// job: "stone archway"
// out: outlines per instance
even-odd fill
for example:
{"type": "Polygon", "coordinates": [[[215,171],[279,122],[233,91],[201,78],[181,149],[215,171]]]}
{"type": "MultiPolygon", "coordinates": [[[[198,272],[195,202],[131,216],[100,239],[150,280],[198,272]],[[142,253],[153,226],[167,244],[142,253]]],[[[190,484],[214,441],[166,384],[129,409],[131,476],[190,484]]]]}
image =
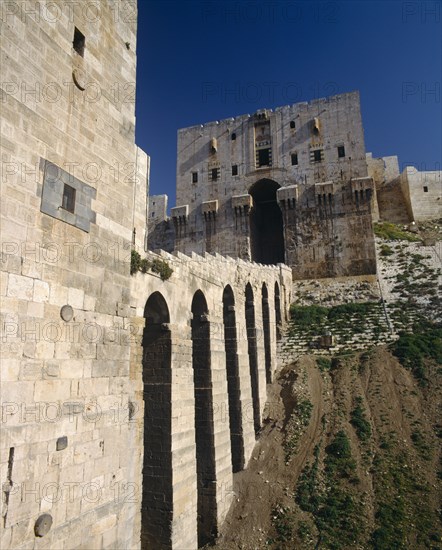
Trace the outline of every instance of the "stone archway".
{"type": "Polygon", "coordinates": [[[281,331],[282,323],[281,309],[280,290],[279,286],[277,282],[275,282],[274,293],[275,320],[276,322],[276,337],[278,341],[281,339],[282,335],[281,331]]]}
{"type": "Polygon", "coordinates": [[[214,429],[211,360],[210,335],[210,324],[208,318],[208,306],[204,295],[199,289],[194,295],[191,308],[192,314],[191,330],[192,336],[192,361],[194,380],[195,414],[196,463],[197,469],[197,514],[198,548],[214,540],[217,534],[216,472],[215,459],[214,429]]]}
{"type": "Polygon", "coordinates": [[[141,549],[157,548],[166,549],[171,548],[173,510],[171,430],[171,382],[172,378],[171,365],[171,333],[168,324],[170,320],[168,306],[163,296],[158,292],[154,292],[147,301],[144,309],[145,325],[142,342],[143,350],[142,372],[143,378],[144,419],[144,447],[142,487],[141,549]]]}
{"type": "Polygon", "coordinates": [[[269,179],[261,179],[251,186],[249,193],[253,199],[253,206],[250,216],[250,228],[251,254],[252,260],[259,263],[273,265],[279,263],[284,263],[285,259],[283,220],[282,214],[277,201],[277,190],[281,187],[278,183],[269,179]]]}
{"type": "Polygon", "coordinates": [[[259,433],[261,426],[260,404],[259,385],[259,375],[257,349],[256,325],[255,316],[254,294],[250,283],[246,284],[245,297],[245,312],[247,339],[248,347],[249,365],[251,381],[251,388],[254,424],[255,436],[259,433]]]}
{"type": "Polygon", "coordinates": [[[269,306],[267,285],[263,282],[262,289],[262,311],[263,331],[264,341],[265,361],[266,383],[268,384],[272,382],[271,348],[270,318],[270,310],[269,306]]]}
{"type": "Polygon", "coordinates": [[[244,469],[245,464],[244,455],[244,441],[242,419],[241,392],[239,371],[236,320],[234,295],[231,286],[227,285],[224,290],[223,295],[223,309],[224,341],[225,345],[228,394],[230,432],[232,463],[232,470],[234,473],[244,469]]]}

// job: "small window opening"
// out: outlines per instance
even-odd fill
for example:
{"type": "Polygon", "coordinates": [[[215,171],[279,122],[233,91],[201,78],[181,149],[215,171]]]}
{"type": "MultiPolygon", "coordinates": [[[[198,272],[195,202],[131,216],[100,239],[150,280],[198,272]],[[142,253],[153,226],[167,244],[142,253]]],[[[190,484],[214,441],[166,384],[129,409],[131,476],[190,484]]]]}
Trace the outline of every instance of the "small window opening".
{"type": "Polygon", "coordinates": [[[428,186],[424,186],[423,189],[424,192],[428,192],[428,186]]]}
{"type": "Polygon", "coordinates": [[[321,150],[314,150],[313,153],[313,158],[314,162],[321,162],[322,159],[321,150]]]}
{"type": "Polygon", "coordinates": [[[267,166],[271,166],[270,149],[262,149],[258,150],[258,167],[267,166]]]}
{"type": "Polygon", "coordinates": [[[232,141],[236,140],[236,133],[232,133],[231,135],[231,139],[232,141]]]}
{"type": "Polygon", "coordinates": [[[298,165],[298,157],[297,153],[292,153],[291,156],[291,164],[294,166],[298,165]]]}
{"type": "Polygon", "coordinates": [[[192,172],[192,183],[197,183],[198,181],[198,172],[192,172]]]}
{"type": "Polygon", "coordinates": [[[291,129],[295,129],[296,125],[294,120],[293,120],[291,121],[290,122],[290,127],[291,129]]]}
{"type": "Polygon", "coordinates": [[[155,217],[155,212],[152,212],[151,216],[152,218],[155,217]]]}
{"type": "Polygon", "coordinates": [[[237,176],[238,174],[238,166],[236,165],[232,165],[232,176],[237,176]]]}
{"type": "Polygon", "coordinates": [[[339,145],[337,149],[338,151],[338,158],[344,158],[345,156],[345,148],[342,144],[340,147],[339,145]]]}
{"type": "Polygon", "coordinates": [[[76,190],[72,187],[67,184],[64,184],[62,202],[62,208],[72,213],[74,213],[75,207],[75,202],[76,190]]]}
{"type": "Polygon", "coordinates": [[[75,27],[73,43],[73,47],[76,52],[81,56],[84,57],[85,43],[85,37],[78,28],[75,27]]]}
{"type": "Polygon", "coordinates": [[[212,181],[216,181],[218,179],[219,175],[219,168],[213,168],[211,171],[211,177],[212,181]]]}

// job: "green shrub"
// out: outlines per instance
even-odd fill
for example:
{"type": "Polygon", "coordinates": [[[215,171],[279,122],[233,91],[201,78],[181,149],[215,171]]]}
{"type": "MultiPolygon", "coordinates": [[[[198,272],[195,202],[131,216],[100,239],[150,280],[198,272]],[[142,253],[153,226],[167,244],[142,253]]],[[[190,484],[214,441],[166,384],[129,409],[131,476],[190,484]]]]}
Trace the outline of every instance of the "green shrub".
{"type": "Polygon", "coordinates": [[[380,255],[384,257],[386,257],[390,256],[394,254],[394,250],[389,246],[385,244],[382,244],[381,247],[380,255]]]}
{"type": "Polygon", "coordinates": [[[169,264],[163,260],[158,259],[154,259],[152,263],[151,268],[152,272],[159,274],[161,279],[164,281],[170,278],[173,272],[172,268],[170,268],[169,264]]]}
{"type": "Polygon", "coordinates": [[[399,360],[403,366],[411,370],[417,379],[423,384],[427,383],[424,363],[424,359],[433,359],[437,364],[442,365],[442,328],[429,321],[423,320],[413,326],[413,333],[401,332],[399,338],[393,345],[393,353],[399,360]]]}
{"type": "Polygon", "coordinates": [[[135,250],[131,250],[131,258],[130,271],[131,275],[139,271],[146,273],[150,270],[154,273],[159,274],[161,279],[164,281],[170,278],[173,272],[173,270],[168,263],[163,260],[159,259],[155,259],[151,262],[146,258],[141,259],[140,254],[135,250]]]}
{"type": "Polygon", "coordinates": [[[316,362],[320,371],[322,372],[330,370],[332,362],[331,359],[324,357],[320,357],[320,356],[316,358],[316,362]]]}
{"type": "Polygon", "coordinates": [[[351,418],[350,422],[353,426],[359,439],[362,441],[369,439],[371,435],[371,427],[370,423],[366,419],[364,410],[362,407],[362,400],[359,396],[357,399],[357,404],[355,408],[351,412],[351,418]]]}
{"type": "Polygon", "coordinates": [[[141,258],[140,254],[137,251],[133,250],[131,252],[131,258],[130,273],[133,274],[140,270],[141,258]]]}
{"type": "Polygon", "coordinates": [[[344,478],[348,478],[352,475],[356,468],[356,464],[354,460],[351,456],[351,450],[349,438],[343,430],[340,430],[336,435],[333,441],[325,449],[327,456],[325,460],[326,470],[328,474],[344,478]]]}

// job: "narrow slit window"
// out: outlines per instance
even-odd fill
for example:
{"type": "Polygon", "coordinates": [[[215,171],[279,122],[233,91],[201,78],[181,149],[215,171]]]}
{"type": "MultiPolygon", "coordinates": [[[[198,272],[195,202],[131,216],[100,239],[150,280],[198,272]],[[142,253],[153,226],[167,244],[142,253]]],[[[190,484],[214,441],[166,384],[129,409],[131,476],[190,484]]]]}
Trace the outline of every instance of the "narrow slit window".
{"type": "Polygon", "coordinates": [[[232,165],[232,176],[237,176],[238,174],[238,165],[232,165]]]}
{"type": "Polygon", "coordinates": [[[62,208],[72,213],[74,213],[75,209],[75,202],[76,190],[72,187],[67,184],[64,184],[62,202],[62,208]]]}
{"type": "Polygon", "coordinates": [[[197,183],[198,181],[198,172],[192,172],[192,183],[197,183]]]}
{"type": "Polygon", "coordinates": [[[75,27],[73,43],[73,47],[76,52],[81,56],[84,57],[85,43],[85,37],[78,28],[75,27]]]}

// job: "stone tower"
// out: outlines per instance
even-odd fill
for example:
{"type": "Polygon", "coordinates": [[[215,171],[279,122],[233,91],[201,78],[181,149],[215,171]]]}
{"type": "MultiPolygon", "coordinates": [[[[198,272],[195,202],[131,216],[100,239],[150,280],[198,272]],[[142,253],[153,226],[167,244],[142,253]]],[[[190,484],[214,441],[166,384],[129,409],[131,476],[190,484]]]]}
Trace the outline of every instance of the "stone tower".
{"type": "Polygon", "coordinates": [[[98,2],[1,2],[2,85],[1,92],[2,216],[1,220],[2,378],[2,548],[138,548],[140,537],[139,499],[126,498],[138,485],[141,445],[139,429],[127,422],[134,391],[129,370],[130,246],[144,244],[148,157],[134,145],[136,57],[136,2],[105,0],[98,2]],[[133,205],[144,198],[144,212],[133,205]]]}
{"type": "Polygon", "coordinates": [[[376,204],[372,180],[368,175],[358,92],[354,92],[278,108],[274,111],[260,110],[252,116],[247,115],[183,129],[178,132],[177,177],[177,207],[171,210],[175,229],[175,249],[184,252],[214,252],[268,264],[286,262],[292,269],[294,278],[314,278],[376,273],[371,213],[376,204]]]}

